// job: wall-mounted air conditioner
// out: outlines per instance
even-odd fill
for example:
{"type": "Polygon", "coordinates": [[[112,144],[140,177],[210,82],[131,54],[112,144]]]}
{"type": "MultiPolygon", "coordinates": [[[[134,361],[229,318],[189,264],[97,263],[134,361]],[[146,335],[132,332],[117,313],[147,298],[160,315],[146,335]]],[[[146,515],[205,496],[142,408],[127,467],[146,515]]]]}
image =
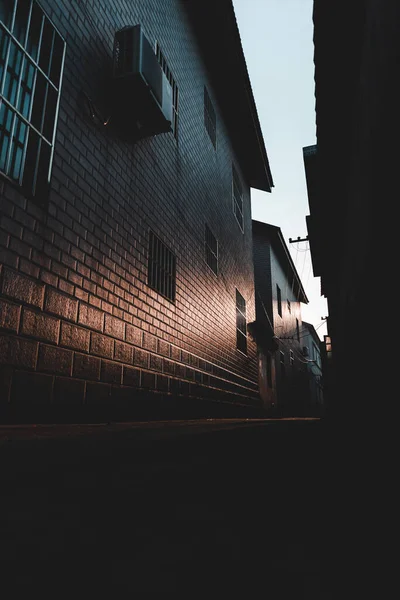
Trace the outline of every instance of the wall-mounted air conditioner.
{"type": "Polygon", "coordinates": [[[159,133],[171,131],[172,115],[172,88],[159,63],[151,44],[144,34],[140,25],[136,25],[117,31],[115,35],[114,52],[113,77],[115,86],[114,94],[116,118],[122,125],[138,137],[143,137],[159,133]]]}

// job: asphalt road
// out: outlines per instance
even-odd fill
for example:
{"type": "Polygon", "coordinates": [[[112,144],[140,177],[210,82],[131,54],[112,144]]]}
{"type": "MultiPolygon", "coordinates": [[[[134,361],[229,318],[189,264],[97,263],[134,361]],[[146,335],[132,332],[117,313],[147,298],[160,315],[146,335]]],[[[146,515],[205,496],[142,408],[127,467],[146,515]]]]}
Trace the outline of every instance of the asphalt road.
{"type": "Polygon", "coordinates": [[[12,427],[0,429],[1,495],[0,528],[0,564],[3,590],[10,586],[14,591],[22,585],[38,592],[50,587],[53,596],[94,597],[106,591],[114,598],[131,593],[132,597],[181,598],[303,598],[321,600],[333,598],[331,546],[332,527],[327,489],[329,459],[323,423],[317,420],[229,420],[217,421],[50,427],[12,427]]]}

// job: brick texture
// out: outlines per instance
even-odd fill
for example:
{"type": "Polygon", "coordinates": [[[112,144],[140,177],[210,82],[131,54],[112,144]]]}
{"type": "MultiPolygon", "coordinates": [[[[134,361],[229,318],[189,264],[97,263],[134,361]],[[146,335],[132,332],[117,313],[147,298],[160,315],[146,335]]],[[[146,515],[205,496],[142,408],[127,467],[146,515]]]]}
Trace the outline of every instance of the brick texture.
{"type": "Polygon", "coordinates": [[[89,351],[90,337],[90,332],[84,328],[76,326],[66,322],[63,322],[61,326],[60,345],[76,350],[85,351],[89,351]]]}
{"type": "Polygon", "coordinates": [[[72,365],[73,355],[72,351],[53,346],[42,344],[39,347],[38,366],[38,370],[46,372],[56,373],[62,375],[70,376],[72,371],[72,365]]]}
{"type": "MultiPolygon", "coordinates": [[[[22,385],[13,377],[11,402],[17,402],[37,374],[38,386],[54,405],[68,403],[68,392],[74,405],[109,404],[111,384],[116,391],[122,385],[140,390],[207,396],[234,402],[258,404],[256,345],[249,339],[247,356],[236,349],[236,287],[246,300],[248,322],[255,319],[250,193],[192,29],[180,0],[87,1],[78,3],[71,0],[41,0],[41,5],[65,39],[67,47],[49,195],[37,203],[24,197],[21,189],[0,177],[0,365],[35,372],[26,376],[22,385]],[[97,113],[109,116],[111,64],[114,32],[125,25],[141,23],[152,45],[158,40],[178,87],[180,100],[177,137],[168,132],[134,143],[112,127],[113,118],[106,127],[92,118],[84,93],[93,99],[97,113]],[[149,231],[153,231],[176,256],[176,298],[173,304],[147,285],[149,231]],[[204,224],[209,223],[219,243],[218,277],[206,265],[204,253],[204,224]],[[232,209],[232,162],[243,183],[244,233],[240,230],[232,209]],[[213,146],[204,125],[204,84],[208,90],[217,114],[217,146],[213,146]],[[212,390],[207,392],[210,382],[206,374],[214,376],[212,390]],[[229,394],[224,381],[231,381],[229,394]]],[[[130,395],[122,389],[121,397],[130,395]]]]}
{"type": "Polygon", "coordinates": [[[59,320],[43,313],[38,313],[26,308],[24,308],[22,316],[21,331],[22,334],[47,341],[57,343],[59,336],[60,324],[59,320]]]}
{"type": "Polygon", "coordinates": [[[4,300],[0,300],[0,329],[4,329],[16,332],[18,331],[19,322],[21,310],[20,306],[12,304],[4,300]]]}

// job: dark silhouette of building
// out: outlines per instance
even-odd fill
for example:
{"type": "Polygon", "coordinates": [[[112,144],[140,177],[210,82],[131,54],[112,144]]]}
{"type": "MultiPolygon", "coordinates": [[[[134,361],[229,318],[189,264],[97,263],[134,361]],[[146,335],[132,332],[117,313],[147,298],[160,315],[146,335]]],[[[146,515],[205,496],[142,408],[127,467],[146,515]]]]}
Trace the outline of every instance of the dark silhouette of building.
{"type": "Polygon", "coordinates": [[[395,75],[400,54],[398,29],[400,6],[396,1],[367,0],[354,2],[315,0],[313,10],[317,148],[304,148],[310,211],[308,227],[315,276],[321,276],[321,290],[328,302],[329,312],[328,329],[332,345],[333,388],[329,404],[329,415],[376,413],[383,395],[389,392],[389,377],[382,377],[381,369],[367,368],[373,357],[371,341],[374,336],[373,325],[380,297],[383,303],[391,293],[384,292],[382,283],[389,274],[388,267],[396,253],[392,237],[383,223],[392,212],[393,198],[398,185],[399,94],[395,75]]]}
{"type": "Polygon", "coordinates": [[[250,324],[250,331],[258,346],[259,360],[260,393],[265,407],[278,413],[296,415],[303,414],[305,406],[309,403],[306,362],[302,352],[302,339],[303,331],[301,313],[301,302],[309,303],[279,227],[253,220],[253,246],[256,304],[256,322],[250,324]]]}
{"type": "Polygon", "coordinates": [[[259,407],[257,348],[247,334],[247,323],[255,319],[250,186],[269,192],[273,184],[231,1],[164,0],[93,2],[31,0],[2,2],[0,16],[0,202],[0,312],[1,410],[18,418],[22,414],[41,419],[59,413],[78,418],[98,412],[107,418],[146,414],[202,414],[216,410],[229,415],[229,406],[259,407]]]}

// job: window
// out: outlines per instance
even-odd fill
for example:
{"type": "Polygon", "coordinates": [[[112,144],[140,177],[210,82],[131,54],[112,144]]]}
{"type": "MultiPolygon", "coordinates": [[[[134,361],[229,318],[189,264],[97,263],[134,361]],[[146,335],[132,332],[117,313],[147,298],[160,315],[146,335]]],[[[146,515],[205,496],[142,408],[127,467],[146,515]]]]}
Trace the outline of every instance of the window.
{"type": "Polygon", "coordinates": [[[272,371],[271,356],[269,352],[267,352],[266,357],[266,365],[267,383],[269,388],[272,388],[272,371]]]}
{"type": "Polygon", "coordinates": [[[280,358],[281,376],[283,380],[286,376],[285,357],[284,352],[282,351],[280,351],[280,358]]]}
{"type": "Polygon", "coordinates": [[[175,256],[159,238],[150,230],[149,243],[148,268],[148,285],[163,296],[172,302],[175,302],[176,282],[176,260],[175,256]]]}
{"type": "Polygon", "coordinates": [[[282,307],[281,294],[281,290],[279,286],[277,285],[276,284],[277,294],[277,305],[278,313],[282,318],[282,307]]]}
{"type": "Polygon", "coordinates": [[[296,319],[296,332],[297,340],[300,341],[300,337],[299,322],[297,318],[296,319]]]}
{"type": "Polygon", "coordinates": [[[240,179],[236,169],[232,164],[232,184],[233,206],[233,211],[237,220],[243,233],[243,191],[240,179]]]}
{"type": "Polygon", "coordinates": [[[212,103],[206,87],[204,85],[204,120],[205,126],[214,147],[216,150],[216,115],[215,110],[212,103]]]}
{"type": "Polygon", "coordinates": [[[290,364],[293,369],[294,366],[294,353],[292,349],[290,349],[290,364]]]}
{"type": "Polygon", "coordinates": [[[314,360],[318,366],[321,366],[320,355],[320,353],[316,345],[313,343],[313,355],[314,360]]]}
{"type": "Polygon", "coordinates": [[[209,228],[206,223],[205,228],[205,259],[207,264],[217,276],[218,272],[218,242],[209,228]]]}
{"type": "Polygon", "coordinates": [[[245,300],[238,290],[236,290],[236,321],[237,343],[237,349],[246,354],[247,352],[247,337],[246,314],[246,304],[245,300]]]}
{"type": "Polygon", "coordinates": [[[43,11],[35,0],[15,1],[0,1],[0,171],[24,188],[27,194],[36,197],[43,202],[49,183],[60,92],[65,43],[43,11]]]}
{"type": "Polygon", "coordinates": [[[172,124],[172,131],[176,139],[177,138],[178,130],[178,89],[177,85],[167,64],[164,56],[157,41],[156,46],[156,55],[159,62],[172,88],[173,119],[172,124]]]}
{"type": "Polygon", "coordinates": [[[289,299],[287,299],[287,308],[289,313],[291,314],[291,304],[289,299]]]}

